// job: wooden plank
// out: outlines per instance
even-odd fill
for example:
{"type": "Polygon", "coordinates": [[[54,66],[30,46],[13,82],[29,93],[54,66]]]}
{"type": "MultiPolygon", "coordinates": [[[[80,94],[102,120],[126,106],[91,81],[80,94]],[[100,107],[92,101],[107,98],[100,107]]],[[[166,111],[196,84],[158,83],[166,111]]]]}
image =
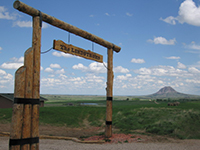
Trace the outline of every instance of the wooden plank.
{"type": "Polygon", "coordinates": [[[110,124],[106,124],[105,134],[107,138],[112,136],[112,107],[113,91],[113,80],[114,76],[113,71],[113,51],[112,49],[108,49],[108,57],[107,64],[108,62],[107,78],[107,99],[106,116],[106,122],[110,122],[110,124]]]}
{"type": "MultiPolygon", "coordinates": [[[[41,11],[42,19],[43,21],[49,24],[64,30],[79,36],[91,41],[92,41],[98,44],[110,49],[111,47],[115,52],[119,52],[121,49],[122,48],[118,46],[101,38],[86,31],[78,28],[67,23],[56,18],[46,14],[42,12],[41,11]]],[[[15,9],[19,10],[19,11],[23,12],[32,16],[39,16],[39,10],[38,10],[27,5],[19,1],[15,1],[13,5],[15,9]]]]}
{"type": "MultiPolygon", "coordinates": [[[[33,48],[31,47],[25,52],[24,61],[24,66],[26,66],[26,70],[25,83],[25,93],[24,97],[27,98],[32,98],[32,94],[33,78],[33,48]]],[[[31,136],[31,121],[32,109],[32,105],[30,104],[26,104],[24,107],[23,121],[22,138],[30,138],[31,136]]],[[[30,150],[30,144],[25,144],[27,145],[23,145],[21,149],[24,150],[30,150]]]]}
{"type": "MultiPolygon", "coordinates": [[[[41,98],[40,97],[40,57],[41,39],[41,31],[40,22],[40,18],[39,16],[35,16],[34,18],[33,16],[33,29],[32,46],[34,51],[33,52],[33,81],[32,94],[32,98],[37,99],[41,98]]],[[[31,131],[31,137],[39,137],[39,105],[33,105],[32,110],[32,118],[31,122],[32,126],[31,131]]],[[[32,144],[31,146],[31,150],[39,150],[39,143],[35,144],[32,144]]]]}
{"type": "MultiPolygon", "coordinates": [[[[12,119],[11,124],[10,139],[21,139],[22,130],[23,118],[23,109],[24,105],[22,104],[14,104],[13,106],[12,119]]],[[[25,81],[25,74],[26,68],[23,66],[16,71],[15,76],[15,80],[14,97],[17,98],[22,98],[24,97],[25,81]]],[[[18,145],[14,146],[10,146],[9,149],[12,150],[20,150],[20,146],[18,145]]]]}
{"type": "Polygon", "coordinates": [[[103,56],[99,54],[93,52],[89,50],[85,50],[81,48],[71,45],[67,44],[60,40],[54,40],[53,49],[55,49],[61,51],[65,53],[67,53],[81,57],[92,60],[102,63],[103,63],[103,56]]]}

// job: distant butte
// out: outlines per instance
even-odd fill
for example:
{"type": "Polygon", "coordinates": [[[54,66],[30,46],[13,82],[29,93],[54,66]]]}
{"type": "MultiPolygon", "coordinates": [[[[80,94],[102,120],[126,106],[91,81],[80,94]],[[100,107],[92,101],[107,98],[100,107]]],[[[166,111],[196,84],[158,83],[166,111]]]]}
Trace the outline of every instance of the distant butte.
{"type": "Polygon", "coordinates": [[[147,98],[159,99],[172,98],[177,98],[181,99],[179,98],[194,99],[192,98],[196,99],[198,98],[199,100],[200,96],[196,95],[185,94],[183,93],[178,92],[171,87],[170,86],[166,86],[162,88],[157,92],[153,94],[143,96],[139,96],[146,99],[147,98]]]}

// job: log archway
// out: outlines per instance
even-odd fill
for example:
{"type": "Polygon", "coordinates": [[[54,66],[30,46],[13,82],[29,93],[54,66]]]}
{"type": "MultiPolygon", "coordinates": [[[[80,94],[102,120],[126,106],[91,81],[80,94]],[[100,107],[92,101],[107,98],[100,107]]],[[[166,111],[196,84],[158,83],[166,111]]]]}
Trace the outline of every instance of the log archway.
{"type": "Polygon", "coordinates": [[[106,137],[112,137],[112,111],[113,89],[113,80],[114,76],[113,71],[113,51],[118,52],[122,49],[120,47],[101,38],[88,32],[71,25],[56,18],[48,15],[19,1],[15,1],[13,5],[15,9],[16,9],[33,17],[33,26],[32,47],[25,51],[25,57],[24,66],[21,67],[16,71],[15,76],[14,102],[13,109],[11,127],[11,131],[9,145],[9,150],[39,150],[39,109],[40,87],[40,69],[41,35],[42,21],[59,28],[96,43],[102,46],[107,48],[107,55],[108,53],[107,61],[108,65],[107,76],[107,80],[106,97],[107,95],[106,122],[105,133],[106,137]]]}

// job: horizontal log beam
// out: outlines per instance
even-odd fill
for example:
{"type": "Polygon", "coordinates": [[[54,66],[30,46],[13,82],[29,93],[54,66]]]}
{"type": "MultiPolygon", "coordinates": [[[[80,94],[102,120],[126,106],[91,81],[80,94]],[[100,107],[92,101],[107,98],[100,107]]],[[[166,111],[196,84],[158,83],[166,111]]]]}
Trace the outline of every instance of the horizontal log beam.
{"type": "Polygon", "coordinates": [[[42,20],[47,23],[54,26],[69,32],[79,36],[96,43],[100,45],[110,49],[112,48],[115,52],[119,52],[121,49],[122,48],[118,46],[103,39],[88,32],[71,25],[54,17],[51,16],[39,11],[39,10],[36,9],[31,7],[20,1],[15,1],[13,5],[14,8],[29,15],[33,16],[37,16],[41,15],[42,16],[42,20]]]}

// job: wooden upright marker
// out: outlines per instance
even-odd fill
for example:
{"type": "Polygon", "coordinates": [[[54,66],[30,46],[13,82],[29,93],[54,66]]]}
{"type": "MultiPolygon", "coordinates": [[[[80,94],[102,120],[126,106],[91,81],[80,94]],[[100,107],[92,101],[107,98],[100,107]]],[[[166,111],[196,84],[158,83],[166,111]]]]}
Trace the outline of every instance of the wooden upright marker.
{"type": "MultiPolygon", "coordinates": [[[[41,23],[42,23],[39,16],[35,16],[34,18],[33,16],[33,31],[32,46],[34,50],[33,65],[33,75],[34,73],[33,79],[32,98],[35,99],[40,99],[40,57],[41,39],[41,23]]],[[[32,123],[31,136],[32,138],[39,137],[39,105],[33,105],[32,112],[32,123]]],[[[31,150],[39,150],[39,143],[31,145],[31,150]]]]}
{"type": "MultiPolygon", "coordinates": [[[[24,57],[24,66],[28,66],[26,68],[25,85],[25,91],[24,98],[30,99],[32,98],[32,94],[33,78],[33,48],[30,48],[25,52],[24,57]]],[[[32,106],[31,104],[28,104],[24,105],[23,123],[22,134],[22,139],[29,138],[31,138],[31,118],[32,106]]],[[[30,150],[30,144],[24,144],[26,145],[22,145],[22,150],[30,150]]]]}
{"type": "MultiPolygon", "coordinates": [[[[22,104],[13,104],[12,120],[11,125],[10,137],[9,148],[11,150],[20,150],[20,145],[13,144],[17,141],[15,140],[21,139],[22,132],[23,116],[23,111],[24,105],[22,104]]],[[[25,81],[25,72],[26,68],[23,66],[22,65],[15,73],[15,82],[14,97],[16,98],[22,98],[24,97],[25,81]]]]}
{"type": "Polygon", "coordinates": [[[113,49],[108,49],[108,62],[107,60],[108,65],[107,70],[108,68],[107,73],[107,100],[106,117],[106,123],[105,134],[107,138],[111,137],[112,135],[112,108],[113,92],[113,77],[114,79],[113,70],[113,49]]]}

